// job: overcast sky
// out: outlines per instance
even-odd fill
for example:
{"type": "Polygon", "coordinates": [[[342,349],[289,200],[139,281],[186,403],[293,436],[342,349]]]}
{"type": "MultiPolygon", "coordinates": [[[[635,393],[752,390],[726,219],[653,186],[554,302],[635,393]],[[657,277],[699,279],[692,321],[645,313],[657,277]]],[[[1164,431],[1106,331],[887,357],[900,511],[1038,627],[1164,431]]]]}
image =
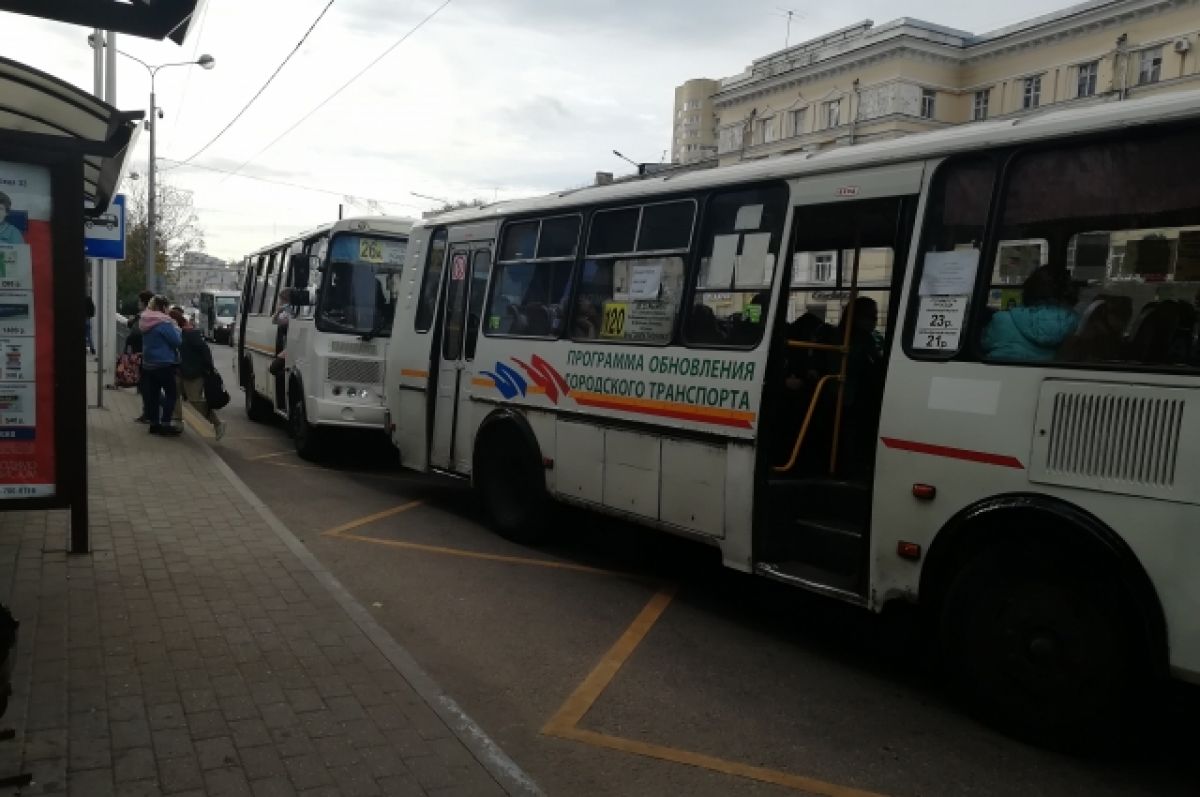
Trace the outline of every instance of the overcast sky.
{"type": "MultiPolygon", "coordinates": [[[[454,199],[515,197],[588,184],[597,170],[621,172],[630,168],[610,153],[615,148],[637,161],[659,161],[670,147],[673,88],[690,77],[723,77],[742,71],[753,59],[784,47],[786,22],[780,8],[795,8],[791,43],[869,18],[879,24],[904,15],[979,33],[1070,5],[1052,0],[1018,0],[989,4],[951,0],[851,0],[809,8],[780,0],[454,0],[442,12],[329,104],[245,167],[242,174],[329,191],[320,192],[161,164],[162,177],[193,192],[210,253],[232,259],[275,240],[335,218],[342,195],[384,201],[387,213],[413,216],[434,205],[410,192],[454,199]]],[[[209,0],[205,15],[184,46],[120,36],[119,48],[151,64],[190,60],[208,52],[218,61],[214,71],[182,66],[165,70],[157,78],[157,97],[165,115],[158,129],[159,158],[186,159],[226,124],[293,47],[328,0],[209,0]]],[[[440,0],[337,0],[305,45],[240,121],[193,163],[216,169],[235,170],[442,4],[440,0]]],[[[0,12],[0,53],[91,90],[92,74],[85,29],[0,12]]],[[[147,109],[149,80],[144,67],[121,57],[118,69],[118,107],[127,110],[147,109]]],[[[132,168],[145,174],[148,138],[143,135],[132,168]]]]}

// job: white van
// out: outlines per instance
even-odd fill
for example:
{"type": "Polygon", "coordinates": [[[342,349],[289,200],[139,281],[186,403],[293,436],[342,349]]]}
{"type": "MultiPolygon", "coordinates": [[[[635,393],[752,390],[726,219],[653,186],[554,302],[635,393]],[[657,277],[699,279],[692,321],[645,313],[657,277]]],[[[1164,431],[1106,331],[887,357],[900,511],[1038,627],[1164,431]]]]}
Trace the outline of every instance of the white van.
{"type": "Polygon", "coordinates": [[[206,340],[228,344],[232,343],[232,334],[241,292],[228,290],[205,290],[200,293],[199,306],[199,319],[197,325],[206,340]]]}

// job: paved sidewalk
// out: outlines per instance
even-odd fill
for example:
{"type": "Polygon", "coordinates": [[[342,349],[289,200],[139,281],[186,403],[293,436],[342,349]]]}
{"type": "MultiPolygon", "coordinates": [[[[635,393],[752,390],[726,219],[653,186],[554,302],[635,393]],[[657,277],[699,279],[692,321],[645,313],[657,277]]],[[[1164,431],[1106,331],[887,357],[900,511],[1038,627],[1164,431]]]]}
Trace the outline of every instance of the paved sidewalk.
{"type": "Polygon", "coordinates": [[[66,556],[67,519],[64,513],[0,513],[0,596],[22,623],[13,699],[0,727],[16,728],[17,739],[0,743],[0,777],[24,769],[36,779],[22,794],[61,792],[90,797],[164,794],[259,795],[482,795],[537,792],[537,788],[440,690],[192,432],[179,439],[156,438],[131,420],[140,410],[135,395],[107,391],[104,410],[87,410],[92,555],[66,556]]]}

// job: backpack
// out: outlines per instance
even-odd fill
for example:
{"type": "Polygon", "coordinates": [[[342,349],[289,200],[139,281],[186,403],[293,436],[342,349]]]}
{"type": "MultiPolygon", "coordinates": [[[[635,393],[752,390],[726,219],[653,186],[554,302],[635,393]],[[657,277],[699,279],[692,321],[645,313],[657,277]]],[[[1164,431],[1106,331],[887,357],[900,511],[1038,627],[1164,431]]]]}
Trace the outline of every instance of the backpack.
{"type": "Polygon", "coordinates": [[[203,392],[206,404],[210,410],[214,411],[222,409],[230,403],[231,399],[223,384],[223,379],[216,370],[210,370],[203,378],[203,392]]]}

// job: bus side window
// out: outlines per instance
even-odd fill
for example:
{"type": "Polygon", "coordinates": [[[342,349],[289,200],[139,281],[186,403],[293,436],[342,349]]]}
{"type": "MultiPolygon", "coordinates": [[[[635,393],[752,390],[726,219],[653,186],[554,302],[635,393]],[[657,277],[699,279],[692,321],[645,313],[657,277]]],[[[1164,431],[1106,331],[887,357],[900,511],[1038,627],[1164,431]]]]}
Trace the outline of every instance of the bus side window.
{"type": "Polygon", "coordinates": [[[672,341],[683,294],[686,255],[690,248],[697,204],[693,198],[597,212],[593,215],[587,248],[588,257],[583,264],[571,322],[572,339],[656,345],[667,345],[672,341]]]}
{"type": "Polygon", "coordinates": [[[567,301],[570,294],[571,279],[581,224],[580,214],[508,223],[502,233],[484,334],[553,338],[560,337],[564,331],[567,301]]]}
{"type": "Polygon", "coordinates": [[[443,228],[436,231],[430,239],[423,276],[421,282],[419,303],[415,315],[415,330],[423,333],[429,331],[433,321],[437,304],[437,300],[446,254],[448,230],[443,228]]]}
{"type": "Polygon", "coordinates": [[[911,355],[924,359],[951,359],[966,347],[965,325],[977,281],[978,264],[997,172],[995,157],[971,157],[947,162],[939,168],[930,190],[922,240],[912,279],[917,288],[913,291],[903,338],[905,348],[911,355]]]}
{"type": "Polygon", "coordinates": [[[1170,132],[1144,137],[1050,149],[1018,155],[1009,169],[998,234],[1000,241],[990,274],[988,302],[994,314],[976,327],[982,358],[996,362],[1097,364],[1197,369],[1200,365],[1197,343],[1197,300],[1200,296],[1200,186],[1196,181],[1200,160],[1193,133],[1170,132]]]}
{"type": "Polygon", "coordinates": [[[770,306],[772,282],[780,250],[788,198],[788,187],[775,184],[717,194],[709,202],[705,215],[704,231],[700,239],[700,263],[695,275],[693,302],[684,324],[684,340],[690,346],[754,349],[762,340],[770,306]]]}

